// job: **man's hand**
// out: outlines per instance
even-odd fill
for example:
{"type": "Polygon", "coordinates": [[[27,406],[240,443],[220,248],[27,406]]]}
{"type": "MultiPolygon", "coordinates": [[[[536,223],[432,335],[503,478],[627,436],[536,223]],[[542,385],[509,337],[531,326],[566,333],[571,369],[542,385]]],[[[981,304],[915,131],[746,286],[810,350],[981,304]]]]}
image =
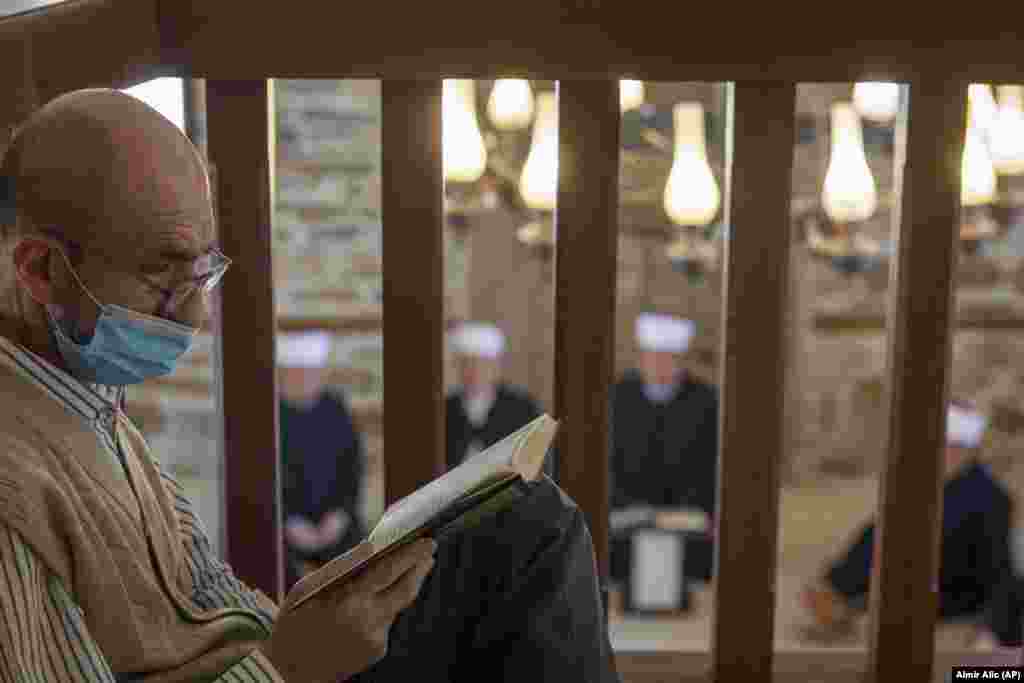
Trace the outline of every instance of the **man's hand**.
{"type": "MultiPolygon", "coordinates": [[[[383,658],[387,652],[389,631],[398,614],[414,602],[427,575],[433,566],[436,544],[430,540],[422,540],[399,549],[362,574],[334,590],[326,590],[294,610],[283,610],[271,636],[262,646],[263,653],[288,683],[332,683],[350,678],[383,658]]],[[[371,554],[372,548],[364,542],[346,554],[360,561],[371,554]]]]}
{"type": "Polygon", "coordinates": [[[351,519],[348,513],[341,509],[336,509],[326,514],[321,521],[318,531],[319,535],[319,540],[322,546],[329,546],[338,542],[351,523],[351,519]]]}
{"type": "Polygon", "coordinates": [[[813,617],[817,625],[830,627],[848,622],[852,616],[843,598],[833,590],[822,582],[817,582],[805,587],[800,596],[800,600],[803,606],[813,617]]]}
{"type": "Polygon", "coordinates": [[[310,521],[303,517],[297,516],[287,518],[284,531],[287,541],[295,547],[302,550],[313,551],[320,549],[322,545],[319,531],[310,521]]]}
{"type": "Polygon", "coordinates": [[[681,507],[657,510],[654,515],[654,521],[657,528],[665,530],[676,530],[698,532],[706,532],[709,524],[708,516],[704,511],[697,508],[681,507]]]}

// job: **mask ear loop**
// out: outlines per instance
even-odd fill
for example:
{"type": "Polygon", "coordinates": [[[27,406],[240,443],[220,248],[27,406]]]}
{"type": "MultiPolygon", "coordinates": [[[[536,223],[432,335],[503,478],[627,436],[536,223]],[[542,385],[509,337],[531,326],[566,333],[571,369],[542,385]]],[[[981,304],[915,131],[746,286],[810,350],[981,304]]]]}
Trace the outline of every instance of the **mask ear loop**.
{"type": "Polygon", "coordinates": [[[64,262],[75,281],[86,294],[97,306],[101,312],[105,311],[105,306],[97,300],[94,296],[84,284],[77,273],[75,269],[72,265],[63,247],[58,244],[57,248],[64,262]]]}

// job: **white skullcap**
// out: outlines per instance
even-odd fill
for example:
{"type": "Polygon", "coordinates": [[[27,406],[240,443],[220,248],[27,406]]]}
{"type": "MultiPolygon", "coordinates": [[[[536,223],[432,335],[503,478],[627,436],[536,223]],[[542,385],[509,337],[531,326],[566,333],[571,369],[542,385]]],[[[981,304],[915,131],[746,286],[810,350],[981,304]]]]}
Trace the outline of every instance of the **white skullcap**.
{"type": "Polygon", "coordinates": [[[291,333],[280,334],[277,339],[276,350],[277,362],[281,367],[302,368],[322,368],[327,364],[331,349],[331,335],[327,332],[317,331],[315,332],[291,333]]]}
{"type": "Polygon", "coordinates": [[[636,319],[635,330],[636,342],[641,350],[679,353],[684,352],[689,348],[690,342],[696,331],[696,325],[691,321],[668,315],[646,313],[641,315],[636,319]]]}
{"type": "Polygon", "coordinates": [[[977,412],[951,404],[948,409],[947,420],[947,442],[952,445],[956,445],[969,448],[973,448],[980,445],[984,432],[987,426],[987,420],[985,416],[977,412]]]}
{"type": "Polygon", "coordinates": [[[494,325],[483,323],[465,323],[457,327],[451,334],[451,343],[455,353],[494,359],[500,357],[505,347],[505,337],[501,330],[494,325]]]}

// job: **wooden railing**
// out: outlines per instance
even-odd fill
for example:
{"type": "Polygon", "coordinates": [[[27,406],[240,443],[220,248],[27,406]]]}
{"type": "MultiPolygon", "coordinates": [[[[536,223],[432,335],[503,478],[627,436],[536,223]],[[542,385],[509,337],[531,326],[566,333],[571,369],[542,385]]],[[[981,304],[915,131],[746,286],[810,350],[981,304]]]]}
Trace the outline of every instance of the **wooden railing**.
{"type": "Polygon", "coordinates": [[[607,563],[607,394],[612,370],[619,120],[615,79],[735,81],[730,88],[726,206],[731,235],[726,249],[717,589],[711,654],[619,653],[626,680],[770,680],[805,680],[813,669],[817,680],[928,681],[949,663],[934,654],[941,447],[950,352],[951,282],[959,207],[959,164],[964,136],[966,87],[969,81],[1022,81],[1021,41],[1011,34],[963,40],[957,14],[928,17],[892,6],[884,15],[857,12],[816,30],[800,8],[717,5],[654,7],[603,0],[521,0],[507,11],[479,1],[259,4],[240,0],[77,0],[0,21],[0,86],[41,101],[66,90],[91,85],[125,86],[156,75],[175,74],[207,79],[209,157],[216,164],[221,241],[238,266],[224,284],[221,345],[229,560],[243,579],[273,595],[281,590],[280,526],[277,477],[271,243],[270,77],[383,78],[384,353],[387,496],[390,501],[435,477],[443,468],[441,78],[510,75],[557,80],[561,118],[556,261],[556,416],[562,420],[560,482],[587,514],[602,575],[607,563]],[[908,81],[911,87],[898,250],[892,288],[890,435],[880,503],[879,548],[871,605],[873,632],[869,656],[772,652],[779,464],[783,441],[784,314],[795,86],[800,81],[853,81],[867,78],[908,81]]]}

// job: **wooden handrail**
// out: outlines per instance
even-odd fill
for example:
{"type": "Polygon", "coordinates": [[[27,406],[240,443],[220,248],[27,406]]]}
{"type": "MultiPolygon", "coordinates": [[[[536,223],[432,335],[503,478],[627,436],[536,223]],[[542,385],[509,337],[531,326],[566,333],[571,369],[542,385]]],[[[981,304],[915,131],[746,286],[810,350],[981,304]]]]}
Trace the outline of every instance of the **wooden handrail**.
{"type": "Polygon", "coordinates": [[[798,4],[776,5],[748,13],[744,22],[736,22],[735,6],[722,3],[647,12],[630,3],[607,0],[522,0],[497,20],[491,8],[474,0],[448,0],[441,5],[391,0],[357,4],[307,3],[300,12],[286,11],[276,3],[257,4],[244,0],[161,0],[165,58],[195,76],[230,77],[430,79],[441,77],[491,78],[497,74],[542,79],[601,79],[624,77],[671,81],[801,81],[910,80],[923,76],[956,74],[979,81],[1013,82],[1021,79],[1019,36],[1012,31],[994,28],[970,38],[961,18],[952,14],[930,17],[927,39],[910,39],[923,33],[919,14],[910,5],[889,7],[884,23],[867,14],[849,13],[826,29],[808,29],[806,9],[798,4]],[[224,40],[236,31],[241,16],[245,16],[247,40],[224,51],[224,40]],[[337,26],[360,27],[338,42],[337,26]]]}
{"type": "Polygon", "coordinates": [[[23,54],[15,61],[2,63],[6,81],[12,71],[24,79],[23,84],[34,90],[33,109],[64,92],[85,87],[128,87],[159,76],[176,75],[179,68],[163,60],[158,22],[158,0],[77,0],[57,3],[24,13],[19,12],[5,17],[0,14],[0,43],[23,54]]]}

